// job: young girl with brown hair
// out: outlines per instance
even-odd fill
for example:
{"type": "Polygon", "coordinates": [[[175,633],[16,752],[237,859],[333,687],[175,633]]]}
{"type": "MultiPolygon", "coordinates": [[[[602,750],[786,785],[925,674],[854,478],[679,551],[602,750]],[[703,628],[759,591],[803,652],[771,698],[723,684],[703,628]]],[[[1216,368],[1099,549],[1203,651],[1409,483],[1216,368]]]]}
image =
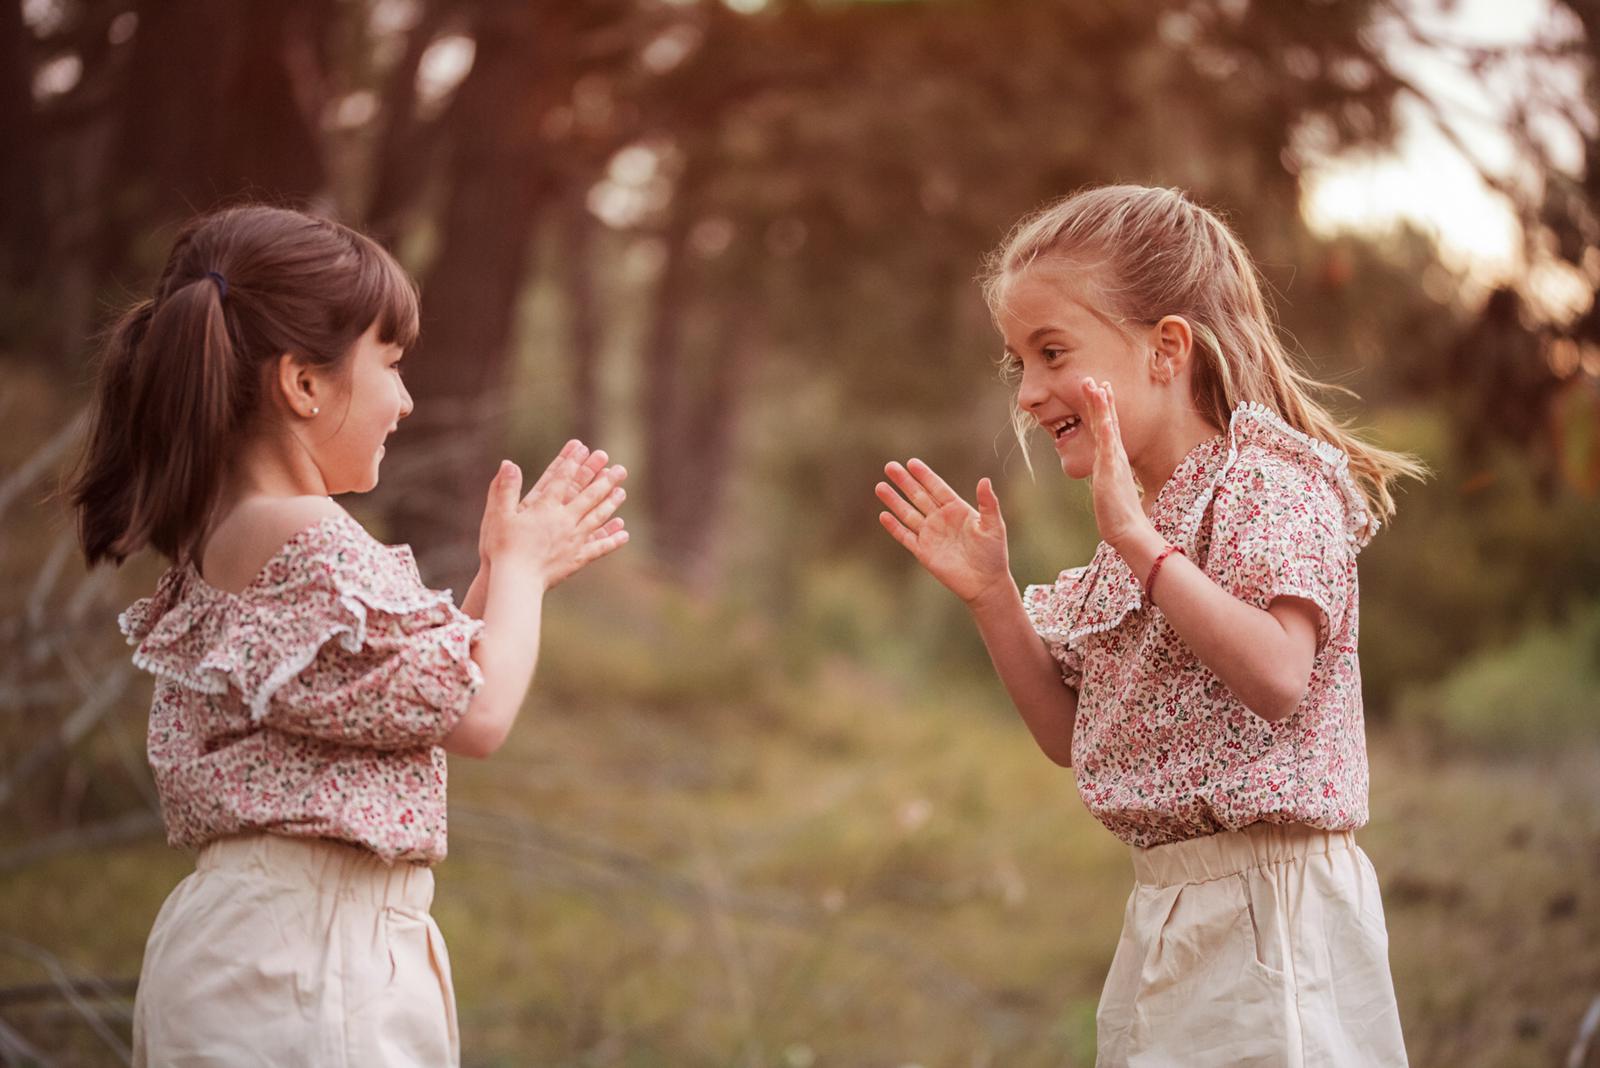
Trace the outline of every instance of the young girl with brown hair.
{"type": "Polygon", "coordinates": [[[446,854],[446,751],[483,758],[501,746],[516,719],[536,666],[543,592],[573,571],[623,545],[621,467],[571,441],[525,496],[518,467],[506,461],[491,481],[479,539],[481,568],[461,606],[421,582],[408,547],[380,545],[331,497],[375,487],[387,437],[413,408],[399,365],[418,328],[414,285],[384,249],[348,227],[293,211],[249,205],[199,217],[178,237],[152,298],[130,309],[114,330],[102,365],[89,447],[72,489],[84,554],[91,565],[151,547],[173,562],[154,592],[120,617],[137,665],[157,677],[147,745],[171,844],[198,851],[196,868],[166,900],[148,940],[134,1011],[135,1064],[443,1065],[460,1060],[449,960],[431,915],[432,866],[446,854]]]}
{"type": "Polygon", "coordinates": [[[1174,190],[1123,186],[1088,189],[1024,219],[993,258],[984,289],[1019,380],[1018,428],[1044,428],[1069,478],[1090,478],[1101,543],[1090,562],[1020,594],[1009,571],[1004,523],[990,480],[978,483],[974,509],[924,463],[889,464],[881,524],[970,609],[1003,684],[1042,751],[1075,773],[1088,809],[1131,847],[1136,881],[1097,1014],[1099,1065],[1404,1065],[1377,878],[1352,833],[1366,822],[1368,777],[1357,652],[1357,554],[1394,510],[1391,484],[1422,469],[1410,458],[1378,449],[1345,430],[1314,398],[1316,384],[1294,368],[1279,339],[1250,256],[1219,218],[1174,190]]]}

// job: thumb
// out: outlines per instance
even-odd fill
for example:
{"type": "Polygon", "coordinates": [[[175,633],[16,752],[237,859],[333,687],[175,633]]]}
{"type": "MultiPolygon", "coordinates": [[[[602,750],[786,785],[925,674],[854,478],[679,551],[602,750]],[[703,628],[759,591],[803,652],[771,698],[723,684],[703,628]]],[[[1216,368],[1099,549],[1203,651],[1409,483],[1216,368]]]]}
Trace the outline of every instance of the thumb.
{"type": "Polygon", "coordinates": [[[519,500],[522,481],[522,473],[516,464],[508,460],[503,460],[491,486],[491,500],[501,512],[515,511],[519,500]]]}
{"type": "Polygon", "coordinates": [[[982,478],[977,486],[976,496],[980,517],[985,524],[998,524],[1002,522],[1000,503],[989,478],[982,478]]]}

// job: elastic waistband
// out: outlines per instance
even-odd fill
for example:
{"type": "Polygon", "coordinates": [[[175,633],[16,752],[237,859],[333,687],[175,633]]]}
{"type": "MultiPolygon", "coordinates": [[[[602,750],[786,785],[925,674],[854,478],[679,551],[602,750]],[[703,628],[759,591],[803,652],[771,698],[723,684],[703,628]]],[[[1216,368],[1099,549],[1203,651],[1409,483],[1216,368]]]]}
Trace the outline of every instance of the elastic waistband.
{"type": "Polygon", "coordinates": [[[1338,853],[1356,848],[1353,831],[1326,831],[1299,824],[1256,823],[1239,830],[1147,848],[1133,847],[1132,855],[1136,881],[1141,885],[1163,887],[1215,880],[1267,865],[1314,856],[1338,853]]]}
{"type": "Polygon", "coordinates": [[[197,872],[243,872],[310,891],[360,901],[377,907],[400,906],[426,911],[430,908],[434,890],[433,872],[425,866],[406,863],[388,864],[370,851],[354,845],[325,838],[297,838],[268,834],[252,834],[219,839],[202,848],[196,862],[197,872]]]}

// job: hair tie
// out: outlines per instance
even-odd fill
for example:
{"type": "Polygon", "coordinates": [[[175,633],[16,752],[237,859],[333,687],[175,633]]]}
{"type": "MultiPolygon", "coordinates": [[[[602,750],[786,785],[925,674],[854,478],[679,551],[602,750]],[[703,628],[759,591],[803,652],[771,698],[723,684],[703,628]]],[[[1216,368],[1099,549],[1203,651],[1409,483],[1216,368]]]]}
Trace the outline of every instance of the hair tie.
{"type": "Polygon", "coordinates": [[[214,271],[207,271],[207,277],[215,282],[218,288],[220,298],[225,299],[228,294],[228,284],[224,276],[218,272],[214,271]]]}

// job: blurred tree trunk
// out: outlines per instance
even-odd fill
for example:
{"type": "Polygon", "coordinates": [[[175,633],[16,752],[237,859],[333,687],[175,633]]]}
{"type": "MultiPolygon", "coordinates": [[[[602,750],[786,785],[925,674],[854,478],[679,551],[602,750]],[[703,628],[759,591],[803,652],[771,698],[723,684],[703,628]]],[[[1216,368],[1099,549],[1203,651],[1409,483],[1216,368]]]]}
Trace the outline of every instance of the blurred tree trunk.
{"type": "Polygon", "coordinates": [[[709,346],[702,387],[694,392],[684,426],[686,432],[678,452],[680,462],[669,494],[665,533],[661,541],[662,554],[695,588],[708,589],[723,571],[717,541],[734,459],[743,394],[766,337],[760,303],[749,299],[726,303],[717,332],[709,346]]]}
{"type": "Polygon", "coordinates": [[[139,256],[138,238],[163,222],[245,195],[278,203],[303,205],[324,192],[327,180],[319,129],[323,93],[318,56],[340,10],[334,0],[245,0],[225,5],[199,0],[143,0],[137,5],[138,22],[109,178],[118,184],[100,255],[104,273],[123,274],[139,256]]]}
{"type": "Polygon", "coordinates": [[[643,509],[649,518],[655,552],[664,562],[678,567],[686,563],[690,538],[684,528],[681,503],[677,499],[688,477],[685,438],[691,428],[685,415],[682,348],[685,320],[692,294],[689,236],[697,207],[705,155],[689,150],[662,237],[665,253],[652,301],[649,323],[642,346],[644,388],[639,397],[639,414],[646,445],[643,509]]]}
{"type": "Polygon", "coordinates": [[[417,22],[407,31],[404,51],[385,81],[380,110],[384,127],[373,161],[372,192],[365,211],[367,233],[391,248],[403,233],[408,215],[415,209],[428,180],[452,109],[428,122],[418,118],[416,80],[424,53],[450,20],[460,14],[460,5],[452,0],[432,0],[424,4],[417,22]]]}
{"type": "Polygon", "coordinates": [[[532,238],[542,205],[552,197],[554,183],[542,160],[541,121],[546,110],[570,88],[570,58],[575,50],[573,23],[556,6],[504,2],[487,5],[477,14],[475,62],[457,92],[447,171],[449,195],[438,224],[442,245],[422,284],[424,320],[410,381],[420,414],[403,433],[403,447],[428,459],[424,477],[432,491],[424,498],[395,501],[391,513],[397,536],[424,553],[472,538],[481,511],[483,490],[493,472],[503,419],[504,394],[516,309],[529,270],[532,238]]]}
{"type": "Polygon", "coordinates": [[[587,208],[584,188],[580,187],[570,193],[562,207],[563,230],[562,245],[563,261],[558,268],[565,288],[573,385],[573,407],[572,435],[593,447],[599,443],[599,366],[603,342],[595,280],[594,247],[598,224],[587,208]]]}
{"type": "Polygon", "coordinates": [[[30,33],[23,22],[19,0],[6,0],[0,4],[0,144],[7,146],[0,158],[0,251],[0,279],[10,286],[21,287],[33,280],[46,248],[46,217],[41,193],[44,183],[31,79],[30,33]]]}

